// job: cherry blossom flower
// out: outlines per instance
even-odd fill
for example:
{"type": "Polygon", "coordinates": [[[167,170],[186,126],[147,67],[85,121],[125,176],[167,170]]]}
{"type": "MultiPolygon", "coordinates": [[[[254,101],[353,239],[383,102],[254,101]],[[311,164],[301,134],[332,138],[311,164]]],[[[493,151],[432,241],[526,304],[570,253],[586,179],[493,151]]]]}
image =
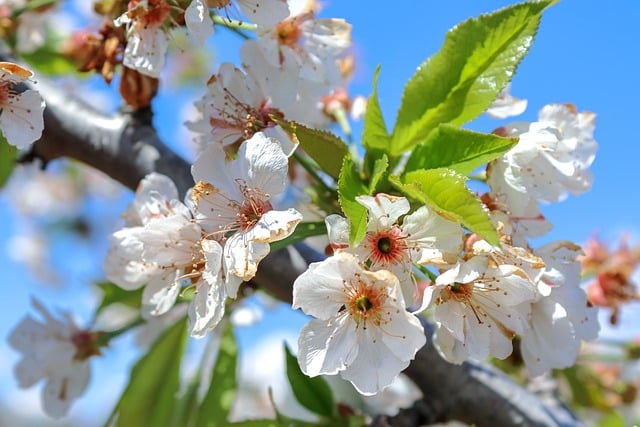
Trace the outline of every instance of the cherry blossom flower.
{"type": "Polygon", "coordinates": [[[159,77],[161,71],[164,65],[165,57],[168,46],[168,38],[162,26],[170,15],[171,10],[166,0],[131,0],[128,10],[114,21],[116,26],[127,25],[127,43],[124,54],[123,61],[123,66],[136,70],[141,73],[155,78],[159,77]]]}
{"type": "Polygon", "coordinates": [[[42,391],[42,402],[44,411],[53,418],[60,418],[66,415],[73,401],[83,394],[89,382],[90,372],[89,357],[101,354],[96,342],[100,333],[80,329],[66,312],[60,319],[53,317],[37,300],[32,299],[32,304],[43,320],[38,320],[28,315],[21,321],[11,333],[8,339],[10,346],[21,353],[23,357],[13,369],[21,389],[30,387],[45,379],[45,385],[42,391]]]}
{"type": "MultiPolygon", "coordinates": [[[[520,205],[528,205],[530,199],[540,200],[548,202],[556,202],[565,198],[569,192],[577,195],[589,189],[592,179],[589,168],[594,159],[597,144],[593,137],[594,120],[595,116],[591,113],[576,113],[574,106],[551,104],[544,107],[539,114],[539,121],[531,123],[514,123],[506,127],[506,136],[519,136],[519,143],[501,158],[491,163],[491,172],[488,176],[488,182],[492,189],[510,187],[517,193],[523,193],[528,196],[519,201],[520,205]]],[[[514,210],[518,208],[508,200],[507,205],[514,210]]]]}
{"type": "Polygon", "coordinates": [[[283,116],[273,105],[270,98],[266,96],[255,79],[229,63],[223,63],[216,75],[211,77],[207,85],[208,91],[203,98],[195,103],[202,116],[196,121],[187,123],[187,127],[199,134],[197,140],[202,151],[208,144],[217,143],[228,145],[241,142],[252,137],[256,132],[261,131],[268,137],[272,137],[280,141],[286,154],[291,153],[295,146],[283,129],[272,120],[270,115],[283,116]]]}
{"type": "MultiPolygon", "coordinates": [[[[454,264],[462,247],[463,230],[459,224],[447,220],[423,206],[403,218],[400,225],[400,217],[408,213],[410,209],[409,201],[405,198],[380,193],[375,196],[359,196],[355,199],[369,210],[367,230],[363,241],[352,251],[373,270],[385,269],[390,271],[398,277],[407,307],[422,306],[422,301],[418,300],[417,288],[412,273],[413,264],[434,264],[439,265],[454,264]]],[[[344,225],[330,224],[330,228],[334,230],[340,227],[348,229],[348,222],[343,217],[344,225]]],[[[336,247],[341,243],[332,240],[332,244],[336,247]]],[[[330,235],[335,232],[330,229],[330,235]]]]}
{"type": "Polygon", "coordinates": [[[339,253],[319,263],[312,263],[306,272],[295,280],[293,290],[293,309],[300,308],[307,314],[316,317],[302,329],[299,340],[298,361],[303,372],[312,377],[322,374],[332,375],[340,372],[342,377],[351,382],[360,393],[367,395],[375,394],[390,384],[397,375],[406,367],[426,341],[422,326],[415,316],[407,312],[397,278],[387,270],[366,271],[354,255],[344,252],[339,253]]]}
{"type": "Polygon", "coordinates": [[[29,89],[22,92],[16,91],[16,86],[27,81],[34,73],[16,64],[5,62],[0,62],[0,128],[8,143],[19,148],[25,148],[40,138],[44,127],[43,114],[45,103],[37,91],[29,89]]]}
{"type": "Polygon", "coordinates": [[[270,251],[270,242],[281,240],[290,235],[303,217],[296,209],[274,210],[271,202],[273,197],[278,195],[284,191],[287,177],[288,160],[278,141],[265,136],[262,132],[258,132],[241,144],[235,159],[227,160],[224,150],[217,144],[209,146],[198,158],[192,168],[192,174],[196,183],[193,192],[193,200],[196,206],[198,224],[206,230],[224,240],[224,253],[223,258],[228,295],[235,298],[240,283],[254,277],[258,264],[270,251]]]}
{"type": "Polygon", "coordinates": [[[193,287],[196,292],[189,306],[190,332],[193,337],[202,337],[218,324],[224,314],[227,293],[224,285],[221,261],[222,248],[219,242],[213,239],[215,235],[206,232],[194,219],[193,207],[188,206],[177,200],[177,190],[171,179],[155,173],[146,177],[141,183],[136,194],[136,198],[124,215],[127,226],[111,235],[113,246],[105,261],[105,270],[107,277],[122,288],[131,290],[143,286],[143,315],[158,316],[170,311],[184,287],[193,287]]]}
{"type": "Polygon", "coordinates": [[[527,326],[526,321],[530,309],[528,303],[535,299],[536,291],[528,276],[522,269],[510,264],[494,265],[488,255],[477,255],[466,261],[460,263],[438,276],[434,285],[425,289],[425,298],[434,308],[433,317],[437,324],[437,329],[434,340],[440,354],[447,360],[453,363],[460,363],[469,358],[481,360],[490,355],[503,359],[512,353],[512,339],[515,334],[522,333],[527,326]]]}
{"type": "Polygon", "coordinates": [[[599,328],[597,317],[597,308],[589,306],[585,292],[580,286],[580,264],[576,257],[583,252],[579,246],[569,242],[551,242],[535,252],[545,261],[546,266],[538,282],[539,298],[532,304],[528,328],[523,332],[521,342],[521,352],[527,368],[532,375],[539,375],[553,368],[565,368],[574,364],[582,341],[597,339],[599,328]]]}

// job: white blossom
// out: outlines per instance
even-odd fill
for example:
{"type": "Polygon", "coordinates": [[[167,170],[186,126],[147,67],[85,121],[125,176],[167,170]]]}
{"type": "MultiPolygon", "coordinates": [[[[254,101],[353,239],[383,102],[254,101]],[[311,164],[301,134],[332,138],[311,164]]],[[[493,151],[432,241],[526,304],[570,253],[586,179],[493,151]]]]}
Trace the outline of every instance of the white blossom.
{"type": "Polygon", "coordinates": [[[319,263],[312,263],[307,271],[294,281],[293,298],[293,308],[301,308],[306,314],[317,317],[302,329],[299,340],[298,360],[303,372],[311,377],[323,374],[331,375],[340,372],[342,377],[351,382],[360,393],[367,395],[375,394],[390,384],[395,377],[406,367],[426,341],[422,326],[415,316],[407,312],[397,278],[387,270],[365,271],[354,255],[344,252],[339,253],[319,263]]]}
{"type": "MultiPolygon", "coordinates": [[[[410,211],[409,201],[405,198],[380,193],[374,196],[357,196],[356,200],[368,209],[367,230],[363,240],[353,251],[362,262],[369,263],[372,270],[384,269],[390,271],[398,277],[407,306],[423,308],[412,272],[413,264],[435,264],[439,265],[454,264],[462,247],[463,230],[460,225],[443,218],[424,205],[409,215],[403,216],[410,211]]],[[[348,229],[348,221],[343,218],[343,224],[339,225],[333,219],[330,228],[330,235],[341,227],[348,229]]],[[[342,244],[329,237],[334,247],[342,244]]]]}
{"type": "Polygon", "coordinates": [[[294,209],[274,210],[270,200],[284,191],[287,177],[288,160],[277,140],[266,137],[263,133],[258,132],[240,146],[236,159],[227,160],[225,152],[219,144],[210,145],[198,158],[192,168],[192,173],[196,184],[193,191],[193,198],[197,211],[197,222],[210,233],[224,239],[224,249],[223,260],[228,294],[235,298],[240,283],[254,277],[258,264],[270,251],[270,242],[281,240],[289,236],[302,219],[301,214],[294,209]]]}
{"type": "Polygon", "coordinates": [[[221,261],[222,248],[215,235],[206,232],[194,219],[193,207],[177,201],[177,188],[167,177],[155,173],[147,176],[140,184],[135,199],[125,214],[128,225],[112,234],[111,239],[113,246],[105,261],[105,271],[108,278],[125,289],[134,289],[144,286],[142,298],[143,314],[150,316],[164,315],[173,307],[180,292],[186,287],[194,287],[195,293],[189,306],[190,332],[193,337],[202,337],[216,326],[224,314],[226,297],[221,261]]]}
{"type": "Polygon", "coordinates": [[[8,143],[19,148],[25,148],[40,138],[44,127],[43,114],[45,103],[37,91],[30,89],[20,92],[16,91],[16,86],[27,81],[34,73],[16,64],[5,62],[0,62],[0,128],[8,143]]]}
{"type": "Polygon", "coordinates": [[[22,354],[22,358],[14,368],[14,373],[21,388],[29,388],[44,379],[45,384],[42,390],[42,402],[44,411],[53,418],[60,418],[66,415],[73,401],[83,394],[89,382],[90,374],[89,356],[101,354],[95,344],[96,334],[80,329],[66,312],[60,319],[53,317],[37,300],[32,299],[32,305],[41,316],[41,321],[27,315],[11,333],[8,339],[9,345],[22,354]]]}
{"type": "Polygon", "coordinates": [[[528,302],[533,301],[536,296],[535,288],[526,273],[516,266],[507,264],[499,265],[492,264],[489,255],[477,255],[466,261],[462,262],[438,276],[434,285],[425,289],[425,298],[434,306],[433,317],[437,324],[437,329],[434,339],[437,349],[445,359],[453,363],[461,363],[468,358],[481,360],[490,355],[504,360],[512,351],[512,339],[514,335],[524,331],[529,310],[528,302]]]}
{"type": "Polygon", "coordinates": [[[223,145],[228,145],[241,142],[253,136],[256,132],[261,131],[267,136],[275,138],[281,143],[286,154],[290,154],[295,146],[283,129],[272,120],[271,115],[281,116],[282,115],[252,76],[235,67],[230,63],[223,63],[216,75],[212,76],[207,85],[207,92],[203,98],[196,103],[196,107],[200,113],[200,119],[187,123],[187,127],[199,134],[197,138],[200,150],[204,150],[207,145],[219,143],[223,145]]]}
{"type": "Polygon", "coordinates": [[[190,35],[201,45],[213,34],[214,30],[213,23],[211,19],[207,2],[203,0],[192,0],[191,2],[185,11],[185,24],[190,35]]]}
{"type": "Polygon", "coordinates": [[[487,110],[486,112],[491,118],[502,119],[522,114],[526,110],[528,102],[526,99],[521,99],[513,97],[510,93],[510,84],[508,84],[500,93],[487,110]]]}
{"type": "Polygon", "coordinates": [[[576,259],[582,252],[579,246],[569,242],[551,242],[535,252],[546,262],[545,269],[538,282],[539,296],[532,305],[529,326],[522,334],[521,347],[522,355],[528,370],[533,375],[539,375],[551,369],[562,369],[574,364],[580,348],[582,340],[592,340],[597,337],[599,330],[596,307],[589,307],[585,291],[580,287],[580,263],[576,259]]]}

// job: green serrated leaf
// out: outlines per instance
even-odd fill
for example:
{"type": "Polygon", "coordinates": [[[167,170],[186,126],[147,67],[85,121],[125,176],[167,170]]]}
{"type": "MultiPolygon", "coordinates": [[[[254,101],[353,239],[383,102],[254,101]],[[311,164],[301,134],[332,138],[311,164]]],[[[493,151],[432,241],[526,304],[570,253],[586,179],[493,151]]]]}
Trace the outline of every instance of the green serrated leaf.
{"type": "Polygon", "coordinates": [[[374,194],[379,184],[386,175],[389,164],[388,158],[384,153],[381,157],[375,160],[369,185],[369,194],[374,194]]]}
{"type": "Polygon", "coordinates": [[[0,133],[0,189],[4,186],[11,174],[15,166],[17,155],[17,148],[11,145],[9,145],[5,137],[0,133]]]}
{"type": "Polygon", "coordinates": [[[460,223],[486,240],[492,245],[499,246],[498,234],[489,217],[486,209],[482,203],[465,185],[466,178],[451,169],[441,168],[437,169],[412,171],[403,176],[402,181],[397,177],[391,176],[390,181],[395,187],[408,197],[421,203],[428,205],[444,216],[460,223]]]}
{"type": "Polygon", "coordinates": [[[542,12],[557,0],[546,0],[512,5],[498,11],[465,21],[450,30],[440,51],[423,63],[406,85],[391,142],[391,156],[397,156],[416,145],[441,123],[460,125],[475,118],[487,109],[499,93],[511,79],[520,62],[529,51],[538,28],[542,12]]]}
{"type": "Polygon", "coordinates": [[[324,378],[320,376],[310,378],[303,373],[300,368],[297,359],[291,352],[286,344],[284,346],[286,361],[286,373],[294,395],[300,404],[312,412],[321,416],[332,417],[336,411],[336,405],[334,401],[332,392],[328,384],[324,378]]]}
{"type": "Polygon", "coordinates": [[[337,136],[327,131],[309,128],[296,122],[283,120],[274,116],[271,118],[286,131],[294,135],[305,152],[329,175],[334,179],[338,178],[343,160],[348,154],[348,148],[345,142],[337,136]]]}
{"type": "Polygon", "coordinates": [[[227,420],[236,392],[236,374],[237,356],[238,350],[231,323],[228,322],[221,340],[216,362],[214,367],[210,386],[200,406],[198,413],[196,427],[211,427],[226,426],[230,424],[227,420]]]}
{"type": "MultiPolygon", "coordinates": [[[[175,396],[179,388],[179,373],[181,360],[186,340],[186,319],[182,319],[163,333],[147,353],[132,368],[129,382],[118,403],[111,418],[117,413],[116,427],[128,427],[142,423],[146,425],[157,427],[169,426],[176,403],[175,396]]],[[[109,419],[106,425],[112,425],[109,419]]]]}
{"type": "Polygon", "coordinates": [[[316,222],[303,222],[298,224],[294,232],[288,237],[282,240],[274,242],[270,244],[271,251],[278,250],[303,240],[309,237],[327,234],[326,233],[326,226],[324,222],[320,221],[316,222]]]}
{"type": "Polygon", "coordinates": [[[366,208],[355,200],[356,196],[369,194],[369,188],[363,181],[353,161],[350,157],[345,157],[339,177],[338,182],[338,190],[339,202],[344,214],[350,222],[350,234],[349,238],[351,246],[356,246],[364,236],[366,232],[368,212],[366,208]]]}
{"type": "Polygon", "coordinates": [[[108,306],[115,303],[120,303],[133,308],[137,309],[141,307],[141,303],[143,288],[141,288],[131,291],[125,290],[114,284],[109,282],[102,282],[97,284],[103,294],[101,303],[96,310],[96,315],[108,306]]]}
{"type": "Polygon", "coordinates": [[[373,90],[368,100],[364,120],[362,142],[363,147],[367,150],[376,150],[387,154],[389,147],[389,136],[379,103],[377,92],[377,84],[380,67],[379,65],[374,72],[373,86],[373,90]]]}
{"type": "Polygon", "coordinates": [[[490,161],[499,157],[517,144],[519,138],[506,138],[491,134],[480,133],[462,129],[451,125],[443,124],[433,130],[424,142],[415,147],[409,158],[405,167],[405,172],[421,169],[432,169],[446,167],[455,170],[461,174],[465,175],[490,161]]]}

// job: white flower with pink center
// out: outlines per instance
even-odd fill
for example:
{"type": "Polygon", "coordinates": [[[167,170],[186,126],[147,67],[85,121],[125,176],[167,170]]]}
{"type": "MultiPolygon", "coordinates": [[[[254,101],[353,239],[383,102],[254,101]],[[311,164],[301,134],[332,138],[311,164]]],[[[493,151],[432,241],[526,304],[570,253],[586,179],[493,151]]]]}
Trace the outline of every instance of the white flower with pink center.
{"type": "Polygon", "coordinates": [[[25,148],[40,138],[44,127],[43,114],[45,103],[37,91],[29,89],[18,93],[16,87],[30,78],[34,73],[16,64],[5,62],[0,62],[0,128],[8,143],[19,148],[25,148]]]}
{"type": "Polygon", "coordinates": [[[313,263],[293,284],[293,309],[300,308],[307,314],[316,317],[301,330],[298,348],[298,361],[303,372],[312,377],[323,374],[330,375],[340,373],[343,378],[351,382],[360,393],[367,395],[375,394],[390,384],[409,363],[426,341],[423,328],[418,319],[407,311],[397,278],[387,270],[367,271],[354,255],[344,252],[339,253],[319,263],[313,263]]]}
{"type": "Polygon", "coordinates": [[[207,85],[207,94],[195,104],[201,115],[198,120],[187,123],[187,127],[198,134],[197,141],[202,151],[210,144],[217,144],[228,145],[241,142],[252,137],[255,133],[261,131],[267,136],[275,138],[282,143],[285,153],[289,154],[296,147],[284,130],[272,120],[271,115],[282,116],[278,109],[273,106],[271,100],[267,96],[254,78],[235,67],[230,63],[223,63],[216,75],[212,76],[207,85]]]}
{"type": "Polygon", "coordinates": [[[434,308],[433,317],[437,324],[437,330],[433,341],[443,357],[453,363],[460,363],[469,358],[481,360],[489,356],[505,359],[512,351],[512,337],[525,331],[531,302],[536,298],[536,291],[527,274],[522,270],[512,265],[493,265],[488,256],[478,255],[439,275],[434,285],[425,289],[425,297],[434,308]]]}
{"type": "MultiPolygon", "coordinates": [[[[424,205],[409,215],[403,216],[410,211],[409,201],[405,198],[380,193],[375,196],[359,196],[355,199],[369,210],[367,230],[363,241],[352,251],[373,270],[387,269],[398,277],[408,307],[423,307],[412,271],[414,263],[420,264],[445,265],[455,263],[462,248],[463,230],[459,224],[442,218],[424,205]]],[[[344,225],[332,220],[330,238],[333,229],[348,228],[348,224],[344,225]]],[[[341,242],[331,242],[340,247],[341,242]]],[[[343,223],[348,222],[343,217],[343,223]]]]}
{"type": "Polygon", "coordinates": [[[8,338],[9,345],[22,354],[22,358],[14,368],[14,373],[21,388],[29,388],[44,379],[45,383],[42,393],[43,410],[51,417],[60,418],[67,414],[73,401],[81,396],[86,389],[90,378],[89,357],[100,354],[96,341],[99,337],[99,333],[80,329],[66,312],[60,319],[53,317],[37,300],[32,299],[32,305],[40,313],[42,321],[28,315],[17,325],[8,338]]]}
{"type": "Polygon", "coordinates": [[[270,251],[269,243],[284,239],[290,235],[302,219],[302,215],[294,209],[274,210],[271,199],[284,191],[287,178],[288,159],[278,142],[258,132],[240,146],[236,159],[228,160],[222,147],[217,144],[209,146],[198,158],[192,168],[192,173],[196,183],[192,195],[197,211],[197,224],[224,243],[223,261],[228,293],[231,297],[235,297],[240,283],[254,277],[258,264],[270,251]]]}

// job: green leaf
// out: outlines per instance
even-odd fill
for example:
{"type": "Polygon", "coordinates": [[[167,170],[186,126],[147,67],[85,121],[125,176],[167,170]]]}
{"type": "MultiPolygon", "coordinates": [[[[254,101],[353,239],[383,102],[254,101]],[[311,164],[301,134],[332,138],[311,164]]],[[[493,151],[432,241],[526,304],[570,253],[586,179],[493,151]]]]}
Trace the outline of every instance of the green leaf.
{"type": "Polygon", "coordinates": [[[342,209],[350,224],[350,245],[355,246],[363,238],[366,232],[368,212],[366,208],[355,200],[356,196],[369,194],[369,188],[363,181],[357,168],[353,161],[350,157],[345,157],[339,177],[338,182],[338,190],[339,202],[342,209]]]}
{"type": "Polygon", "coordinates": [[[379,184],[386,175],[389,164],[388,158],[384,153],[381,157],[375,160],[369,185],[369,194],[374,194],[379,184]]]}
{"type": "Polygon", "coordinates": [[[270,244],[271,251],[278,250],[303,240],[309,237],[326,234],[326,227],[325,223],[321,221],[315,222],[304,222],[297,224],[295,231],[291,235],[284,239],[270,244]]]}
{"type": "Polygon", "coordinates": [[[103,309],[112,304],[116,303],[120,303],[133,308],[137,309],[141,307],[141,303],[143,288],[141,288],[131,291],[125,290],[115,284],[108,282],[102,282],[95,284],[99,287],[103,294],[102,300],[96,311],[96,315],[100,313],[103,309]]]}
{"type": "Polygon", "coordinates": [[[406,85],[391,141],[391,156],[397,156],[416,145],[441,123],[460,125],[475,118],[487,109],[499,93],[511,79],[519,64],[531,47],[544,9],[557,0],[545,0],[517,4],[461,23],[448,32],[441,50],[422,64],[406,85]]]}
{"type": "Polygon", "coordinates": [[[384,153],[388,153],[389,145],[389,137],[379,103],[377,92],[377,84],[380,67],[379,65],[374,72],[373,86],[373,90],[367,102],[367,107],[364,118],[364,123],[362,141],[363,147],[367,150],[375,150],[384,153]]]}
{"type": "Polygon", "coordinates": [[[17,148],[11,145],[9,145],[5,137],[0,133],[0,189],[4,186],[11,174],[15,166],[17,155],[17,148]]]}
{"type": "Polygon", "coordinates": [[[310,378],[301,371],[297,359],[291,352],[286,344],[284,346],[286,361],[286,373],[294,395],[300,404],[312,412],[324,417],[332,417],[336,412],[336,405],[334,401],[332,392],[328,384],[324,378],[320,376],[310,378]]]}
{"type": "Polygon", "coordinates": [[[405,172],[421,169],[432,169],[446,167],[453,169],[464,175],[468,174],[477,168],[499,157],[517,144],[518,138],[505,138],[492,134],[485,134],[462,129],[443,123],[433,130],[424,142],[416,147],[411,154],[405,167],[405,172]]]}
{"type": "Polygon", "coordinates": [[[231,323],[228,322],[221,340],[220,345],[211,380],[210,386],[199,408],[196,427],[208,427],[229,426],[227,419],[236,393],[236,374],[237,356],[238,350],[231,323]]]}
{"type": "Polygon", "coordinates": [[[483,238],[493,245],[498,246],[499,240],[496,229],[493,225],[483,204],[465,185],[466,178],[451,169],[440,168],[438,169],[412,171],[404,175],[401,182],[395,175],[390,177],[391,183],[406,196],[429,206],[444,216],[460,223],[483,238]]]}
{"type": "MultiPolygon", "coordinates": [[[[176,403],[175,396],[179,388],[179,370],[186,339],[186,319],[182,319],[163,333],[147,353],[135,365],[132,369],[129,382],[116,407],[113,414],[117,414],[116,427],[127,427],[138,425],[143,422],[147,425],[156,427],[169,426],[176,403]]],[[[107,425],[111,425],[108,420],[107,425]]]]}
{"type": "Polygon", "coordinates": [[[334,179],[338,178],[343,160],[348,154],[348,148],[345,142],[337,136],[329,132],[321,130],[309,128],[296,122],[288,121],[272,116],[272,119],[286,131],[295,135],[300,145],[309,156],[316,161],[323,170],[334,179]]]}
{"type": "Polygon", "coordinates": [[[606,414],[606,415],[597,422],[597,427],[625,427],[629,425],[621,414],[615,411],[606,414]]]}

